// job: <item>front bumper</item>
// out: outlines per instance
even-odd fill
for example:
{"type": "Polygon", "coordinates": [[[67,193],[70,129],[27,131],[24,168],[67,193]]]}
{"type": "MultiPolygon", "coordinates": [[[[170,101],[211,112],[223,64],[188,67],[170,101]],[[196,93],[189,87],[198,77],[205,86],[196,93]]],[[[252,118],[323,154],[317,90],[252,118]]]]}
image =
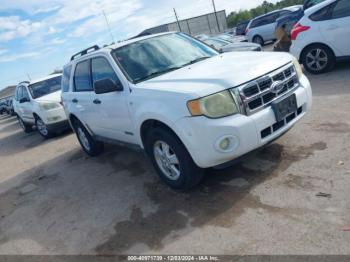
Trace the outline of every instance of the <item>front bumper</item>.
{"type": "Polygon", "coordinates": [[[209,119],[205,117],[191,117],[183,118],[175,123],[175,130],[190,153],[193,159],[198,166],[205,168],[221,165],[258,148],[274,140],[287,131],[297,122],[310,110],[312,103],[312,93],[310,83],[304,75],[300,80],[301,86],[293,92],[296,95],[298,111],[293,118],[289,118],[283,125],[275,126],[278,124],[271,106],[269,106],[262,110],[249,116],[239,114],[219,119],[209,119]],[[230,149],[224,152],[218,149],[218,144],[223,138],[228,138],[231,144],[230,149]],[[272,131],[266,135],[266,131],[268,128],[272,131]]]}
{"type": "Polygon", "coordinates": [[[54,132],[52,133],[60,132],[71,129],[70,125],[68,120],[64,120],[64,121],[57,122],[49,124],[46,125],[47,128],[49,132],[54,132]]]}

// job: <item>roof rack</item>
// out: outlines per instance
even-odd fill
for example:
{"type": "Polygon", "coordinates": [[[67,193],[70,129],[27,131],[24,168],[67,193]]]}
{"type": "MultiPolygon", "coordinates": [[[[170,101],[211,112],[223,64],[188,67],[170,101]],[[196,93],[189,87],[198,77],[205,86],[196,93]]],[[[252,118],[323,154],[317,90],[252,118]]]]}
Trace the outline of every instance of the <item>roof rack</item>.
{"type": "Polygon", "coordinates": [[[75,54],[71,57],[71,61],[73,61],[76,57],[80,57],[85,55],[89,52],[88,51],[92,50],[93,51],[99,50],[101,48],[97,45],[94,45],[75,54]]]}
{"type": "Polygon", "coordinates": [[[29,84],[31,82],[29,81],[22,81],[20,82],[16,85],[25,84],[29,84]]]}

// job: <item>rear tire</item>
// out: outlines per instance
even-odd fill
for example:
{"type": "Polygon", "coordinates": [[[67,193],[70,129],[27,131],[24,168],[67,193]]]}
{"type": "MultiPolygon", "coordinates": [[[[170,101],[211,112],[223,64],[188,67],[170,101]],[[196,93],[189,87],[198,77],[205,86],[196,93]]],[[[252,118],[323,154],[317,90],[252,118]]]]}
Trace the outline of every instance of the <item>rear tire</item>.
{"type": "Polygon", "coordinates": [[[254,36],[252,42],[258,44],[262,46],[264,45],[264,41],[262,37],[258,35],[256,36],[254,36]]]}
{"type": "Polygon", "coordinates": [[[335,62],[336,62],[335,56],[332,50],[326,46],[320,44],[316,44],[308,47],[303,51],[301,57],[301,61],[304,67],[309,73],[316,74],[321,74],[330,71],[335,66],[335,62]]]}
{"type": "Polygon", "coordinates": [[[175,190],[187,190],[197,185],[202,179],[204,174],[204,170],[198,167],[194,162],[188,151],[179,139],[171,132],[163,128],[155,128],[150,130],[146,137],[146,142],[145,144],[146,150],[154,166],[162,181],[175,190]]]}
{"type": "Polygon", "coordinates": [[[77,136],[79,142],[84,151],[89,155],[93,157],[96,156],[100,155],[104,150],[104,144],[101,142],[94,139],[83,125],[82,123],[77,120],[75,120],[73,124],[75,132],[77,136]]]}
{"type": "Polygon", "coordinates": [[[21,127],[25,133],[29,133],[32,132],[32,125],[30,124],[25,123],[18,115],[17,118],[21,127]]]}

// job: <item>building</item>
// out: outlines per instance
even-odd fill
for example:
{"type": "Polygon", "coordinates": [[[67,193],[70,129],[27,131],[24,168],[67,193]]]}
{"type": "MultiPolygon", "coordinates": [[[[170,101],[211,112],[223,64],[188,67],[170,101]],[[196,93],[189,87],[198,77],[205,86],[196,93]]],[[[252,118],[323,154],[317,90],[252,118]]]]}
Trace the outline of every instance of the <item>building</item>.
{"type": "Polygon", "coordinates": [[[216,12],[217,18],[214,13],[205,14],[200,16],[194,17],[188,19],[180,20],[179,23],[175,22],[161,25],[151,28],[144,30],[136,37],[152,34],[175,31],[180,31],[194,36],[202,34],[213,35],[223,32],[227,29],[227,25],[226,14],[225,10],[216,12]]]}

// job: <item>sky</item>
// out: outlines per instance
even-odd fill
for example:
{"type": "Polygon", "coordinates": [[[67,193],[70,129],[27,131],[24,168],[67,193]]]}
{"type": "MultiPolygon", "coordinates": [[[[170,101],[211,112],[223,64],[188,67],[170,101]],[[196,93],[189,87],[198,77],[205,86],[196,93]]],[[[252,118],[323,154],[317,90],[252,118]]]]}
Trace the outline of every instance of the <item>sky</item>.
{"type": "MultiPolygon", "coordinates": [[[[68,62],[71,55],[87,47],[96,44],[101,45],[113,42],[108,30],[103,13],[107,16],[113,36],[116,41],[131,37],[150,27],[174,21],[173,8],[176,8],[179,19],[184,19],[214,11],[210,0],[49,0],[1,0],[0,7],[0,89],[20,81],[41,77],[50,73],[55,69],[60,69],[68,62]]],[[[225,9],[227,14],[231,12],[254,7],[261,4],[264,0],[215,0],[217,10],[225,9]]],[[[270,0],[271,3],[277,0],[270,0]]]]}

